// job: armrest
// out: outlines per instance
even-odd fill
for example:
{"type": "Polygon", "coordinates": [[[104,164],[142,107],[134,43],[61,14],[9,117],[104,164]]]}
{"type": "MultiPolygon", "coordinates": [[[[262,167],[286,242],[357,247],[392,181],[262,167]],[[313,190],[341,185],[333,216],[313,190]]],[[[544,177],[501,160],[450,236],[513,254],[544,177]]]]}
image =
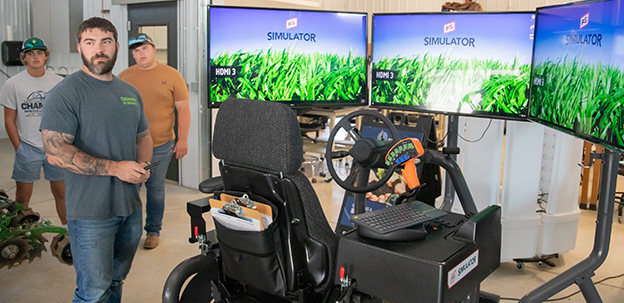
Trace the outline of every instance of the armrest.
{"type": "Polygon", "coordinates": [[[203,193],[212,193],[219,190],[223,190],[224,188],[223,180],[221,176],[216,177],[212,178],[202,181],[199,185],[199,190],[203,193]]]}
{"type": "Polygon", "coordinates": [[[189,202],[187,202],[187,212],[191,219],[191,236],[189,239],[189,243],[194,243],[198,241],[197,236],[206,234],[206,223],[203,217],[203,213],[210,211],[209,197],[204,198],[189,202]]]}

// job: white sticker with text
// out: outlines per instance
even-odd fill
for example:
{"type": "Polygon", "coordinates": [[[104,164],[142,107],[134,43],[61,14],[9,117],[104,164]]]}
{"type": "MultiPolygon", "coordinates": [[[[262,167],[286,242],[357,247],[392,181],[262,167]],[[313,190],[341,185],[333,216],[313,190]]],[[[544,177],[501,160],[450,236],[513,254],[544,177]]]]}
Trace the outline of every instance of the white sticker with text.
{"type": "Polygon", "coordinates": [[[455,267],[448,272],[448,286],[449,290],[452,287],[478,266],[479,260],[479,250],[477,250],[455,267]]]}

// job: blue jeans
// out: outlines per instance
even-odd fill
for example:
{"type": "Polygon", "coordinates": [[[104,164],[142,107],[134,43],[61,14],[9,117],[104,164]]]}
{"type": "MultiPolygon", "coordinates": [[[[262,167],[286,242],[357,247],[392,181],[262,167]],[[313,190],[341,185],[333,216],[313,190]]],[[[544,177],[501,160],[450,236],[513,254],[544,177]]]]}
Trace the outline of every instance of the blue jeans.
{"type": "Polygon", "coordinates": [[[145,184],[146,188],[146,217],[144,229],[148,235],[152,234],[159,235],[162,226],[165,204],[165,182],[166,174],[175,146],[175,141],[170,141],[153,149],[152,163],[159,162],[161,163],[153,168],[149,178],[145,184]]]}
{"type": "Polygon", "coordinates": [[[76,288],[73,303],[84,302],[120,302],[121,300],[123,282],[129,272],[142,235],[142,210],[138,207],[129,217],[115,217],[103,220],[68,220],[68,227],[74,266],[76,273],[76,288]]]}

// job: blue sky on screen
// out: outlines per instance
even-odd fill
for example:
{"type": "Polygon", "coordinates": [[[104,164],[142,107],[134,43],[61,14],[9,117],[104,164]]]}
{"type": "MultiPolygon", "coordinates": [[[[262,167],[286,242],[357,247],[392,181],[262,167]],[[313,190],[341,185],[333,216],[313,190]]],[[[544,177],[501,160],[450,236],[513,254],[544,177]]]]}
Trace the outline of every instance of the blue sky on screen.
{"type": "Polygon", "coordinates": [[[211,7],[210,12],[210,57],[227,50],[231,54],[240,50],[251,52],[258,50],[267,51],[270,47],[274,50],[281,50],[295,46],[297,52],[306,53],[331,53],[346,56],[351,50],[355,56],[366,56],[366,14],[301,11],[216,7],[211,7]],[[271,32],[296,34],[302,39],[306,33],[309,41],[302,40],[268,40],[271,32]],[[297,27],[286,29],[287,20],[297,18],[297,27]],[[313,33],[315,39],[311,39],[313,33]]]}
{"type": "Polygon", "coordinates": [[[533,32],[534,15],[530,13],[504,14],[446,14],[378,15],[374,16],[373,41],[373,62],[377,62],[384,57],[393,58],[397,56],[408,58],[414,57],[415,55],[428,53],[434,56],[451,53],[453,57],[460,59],[494,59],[504,62],[512,63],[515,58],[519,57],[521,65],[531,63],[532,46],[533,42],[530,36],[533,32]],[[474,38],[474,48],[470,43],[466,46],[456,45],[425,45],[425,37],[462,38],[474,38]],[[444,34],[444,25],[455,21],[455,31],[444,34]]]}
{"type": "Polygon", "coordinates": [[[566,57],[568,61],[578,57],[584,62],[594,64],[598,62],[620,66],[624,66],[624,2],[619,0],[569,6],[554,7],[539,10],[538,22],[536,31],[535,64],[550,60],[556,62],[566,57]],[[588,23],[583,23],[580,19],[589,14],[588,23]]]}

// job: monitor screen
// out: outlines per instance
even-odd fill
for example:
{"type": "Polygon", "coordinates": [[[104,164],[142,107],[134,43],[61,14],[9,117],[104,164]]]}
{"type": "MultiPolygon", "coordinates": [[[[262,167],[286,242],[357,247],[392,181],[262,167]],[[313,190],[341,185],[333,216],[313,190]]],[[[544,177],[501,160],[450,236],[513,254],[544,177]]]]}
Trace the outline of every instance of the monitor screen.
{"type": "Polygon", "coordinates": [[[377,107],[387,107],[417,111],[509,119],[525,119],[526,115],[535,17],[534,12],[511,12],[507,13],[431,13],[409,14],[376,14],[373,18],[373,63],[371,97],[371,104],[377,107]]]}
{"type": "Polygon", "coordinates": [[[210,106],[215,107],[228,98],[238,98],[282,102],[295,106],[312,106],[325,107],[349,105],[367,105],[366,72],[366,13],[354,13],[276,9],[211,6],[209,10],[209,70],[210,106]]]}
{"type": "Polygon", "coordinates": [[[537,11],[536,36],[531,80],[531,92],[528,118],[586,140],[601,144],[612,149],[624,150],[624,0],[583,2],[540,8],[537,11]]]}

